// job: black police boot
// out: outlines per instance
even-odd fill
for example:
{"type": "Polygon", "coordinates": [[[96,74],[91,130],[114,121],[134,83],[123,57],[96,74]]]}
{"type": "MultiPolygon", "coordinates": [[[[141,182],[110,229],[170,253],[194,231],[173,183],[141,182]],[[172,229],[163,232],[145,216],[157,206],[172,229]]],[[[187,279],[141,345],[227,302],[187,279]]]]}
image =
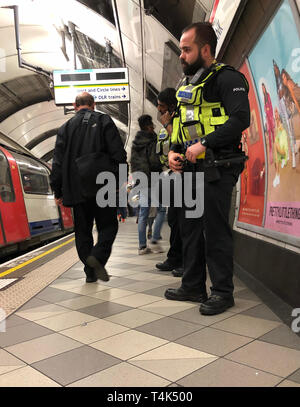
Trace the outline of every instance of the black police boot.
{"type": "Polygon", "coordinates": [[[183,267],[180,267],[176,268],[173,272],[172,270],[172,275],[175,277],[182,277],[183,275],[184,269],[183,267]]]}
{"type": "Polygon", "coordinates": [[[205,292],[203,293],[192,294],[185,291],[180,287],[178,289],[174,289],[170,288],[165,291],[165,297],[170,300],[185,301],[189,301],[202,303],[206,301],[207,299],[207,295],[205,292]]]}
{"type": "Polygon", "coordinates": [[[97,281],[97,277],[93,269],[88,266],[85,266],[84,269],[84,271],[86,275],[86,283],[90,283],[95,282],[97,281]]]}
{"type": "Polygon", "coordinates": [[[177,266],[170,262],[169,259],[167,259],[162,263],[160,263],[156,264],[156,268],[162,271],[170,271],[174,270],[177,266]]]}
{"type": "Polygon", "coordinates": [[[219,314],[225,311],[229,308],[235,305],[233,297],[226,298],[221,296],[215,295],[211,295],[207,301],[202,304],[201,305],[199,310],[201,314],[206,315],[212,315],[219,314]]]}

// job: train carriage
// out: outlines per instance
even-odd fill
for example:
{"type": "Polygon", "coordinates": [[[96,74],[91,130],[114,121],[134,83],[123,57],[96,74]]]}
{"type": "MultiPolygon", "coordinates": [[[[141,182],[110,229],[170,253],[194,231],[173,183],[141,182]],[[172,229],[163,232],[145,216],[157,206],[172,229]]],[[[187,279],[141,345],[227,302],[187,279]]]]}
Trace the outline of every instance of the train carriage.
{"type": "Polygon", "coordinates": [[[26,154],[23,149],[17,150],[5,144],[0,144],[0,257],[13,252],[23,250],[31,246],[58,236],[72,231],[74,226],[71,209],[61,205],[57,206],[51,189],[49,180],[50,170],[48,165],[37,159],[32,154],[26,154]]]}

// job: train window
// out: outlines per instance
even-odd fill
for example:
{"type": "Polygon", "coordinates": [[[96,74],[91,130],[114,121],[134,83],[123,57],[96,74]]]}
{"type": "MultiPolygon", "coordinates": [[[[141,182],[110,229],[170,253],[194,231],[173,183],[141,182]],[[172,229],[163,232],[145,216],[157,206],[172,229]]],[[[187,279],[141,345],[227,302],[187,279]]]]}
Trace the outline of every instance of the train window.
{"type": "Polygon", "coordinates": [[[0,195],[3,202],[11,202],[15,201],[15,195],[10,172],[9,164],[3,152],[1,150],[0,152],[0,195]]]}
{"type": "Polygon", "coordinates": [[[21,179],[23,187],[24,193],[29,194],[33,194],[48,195],[52,194],[51,188],[49,182],[49,175],[47,169],[38,162],[31,158],[22,156],[18,154],[14,154],[19,167],[21,179]]]}
{"type": "Polygon", "coordinates": [[[157,106],[157,97],[159,93],[159,91],[152,85],[147,81],[146,84],[146,97],[153,105],[157,106]]]}

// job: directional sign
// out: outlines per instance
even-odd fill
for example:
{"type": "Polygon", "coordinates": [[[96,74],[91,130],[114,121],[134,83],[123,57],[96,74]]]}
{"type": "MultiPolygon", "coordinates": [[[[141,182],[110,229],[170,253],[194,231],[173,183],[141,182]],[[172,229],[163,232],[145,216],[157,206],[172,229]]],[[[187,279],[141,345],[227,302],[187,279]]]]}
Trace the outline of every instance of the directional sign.
{"type": "Polygon", "coordinates": [[[76,97],[79,93],[86,92],[90,93],[94,98],[96,103],[130,102],[129,91],[128,68],[110,68],[108,69],[96,69],[74,70],[57,70],[53,71],[55,102],[58,105],[64,105],[74,103],[76,97]]]}

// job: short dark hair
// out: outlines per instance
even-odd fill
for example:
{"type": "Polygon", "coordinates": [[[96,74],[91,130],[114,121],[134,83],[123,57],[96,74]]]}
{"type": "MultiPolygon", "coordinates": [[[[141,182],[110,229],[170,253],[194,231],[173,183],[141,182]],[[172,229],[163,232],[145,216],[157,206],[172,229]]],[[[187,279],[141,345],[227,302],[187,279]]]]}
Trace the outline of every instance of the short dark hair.
{"type": "Polygon", "coordinates": [[[215,56],[217,44],[217,37],[215,32],[211,23],[207,22],[196,22],[198,23],[193,23],[189,25],[183,29],[182,34],[194,28],[195,28],[196,34],[196,40],[199,45],[201,44],[205,45],[206,44],[210,45],[211,51],[212,56],[215,56]]]}
{"type": "Polygon", "coordinates": [[[92,95],[86,92],[84,92],[76,96],[75,103],[76,107],[82,106],[86,106],[86,105],[91,107],[95,103],[94,98],[92,95]]]}
{"type": "Polygon", "coordinates": [[[145,130],[147,126],[151,125],[153,124],[152,117],[150,115],[144,114],[146,115],[143,115],[138,118],[138,122],[141,130],[145,130]]]}
{"type": "Polygon", "coordinates": [[[172,88],[167,88],[163,90],[158,94],[157,99],[163,103],[165,103],[168,107],[174,105],[176,106],[177,104],[176,93],[176,89],[172,88]]]}

